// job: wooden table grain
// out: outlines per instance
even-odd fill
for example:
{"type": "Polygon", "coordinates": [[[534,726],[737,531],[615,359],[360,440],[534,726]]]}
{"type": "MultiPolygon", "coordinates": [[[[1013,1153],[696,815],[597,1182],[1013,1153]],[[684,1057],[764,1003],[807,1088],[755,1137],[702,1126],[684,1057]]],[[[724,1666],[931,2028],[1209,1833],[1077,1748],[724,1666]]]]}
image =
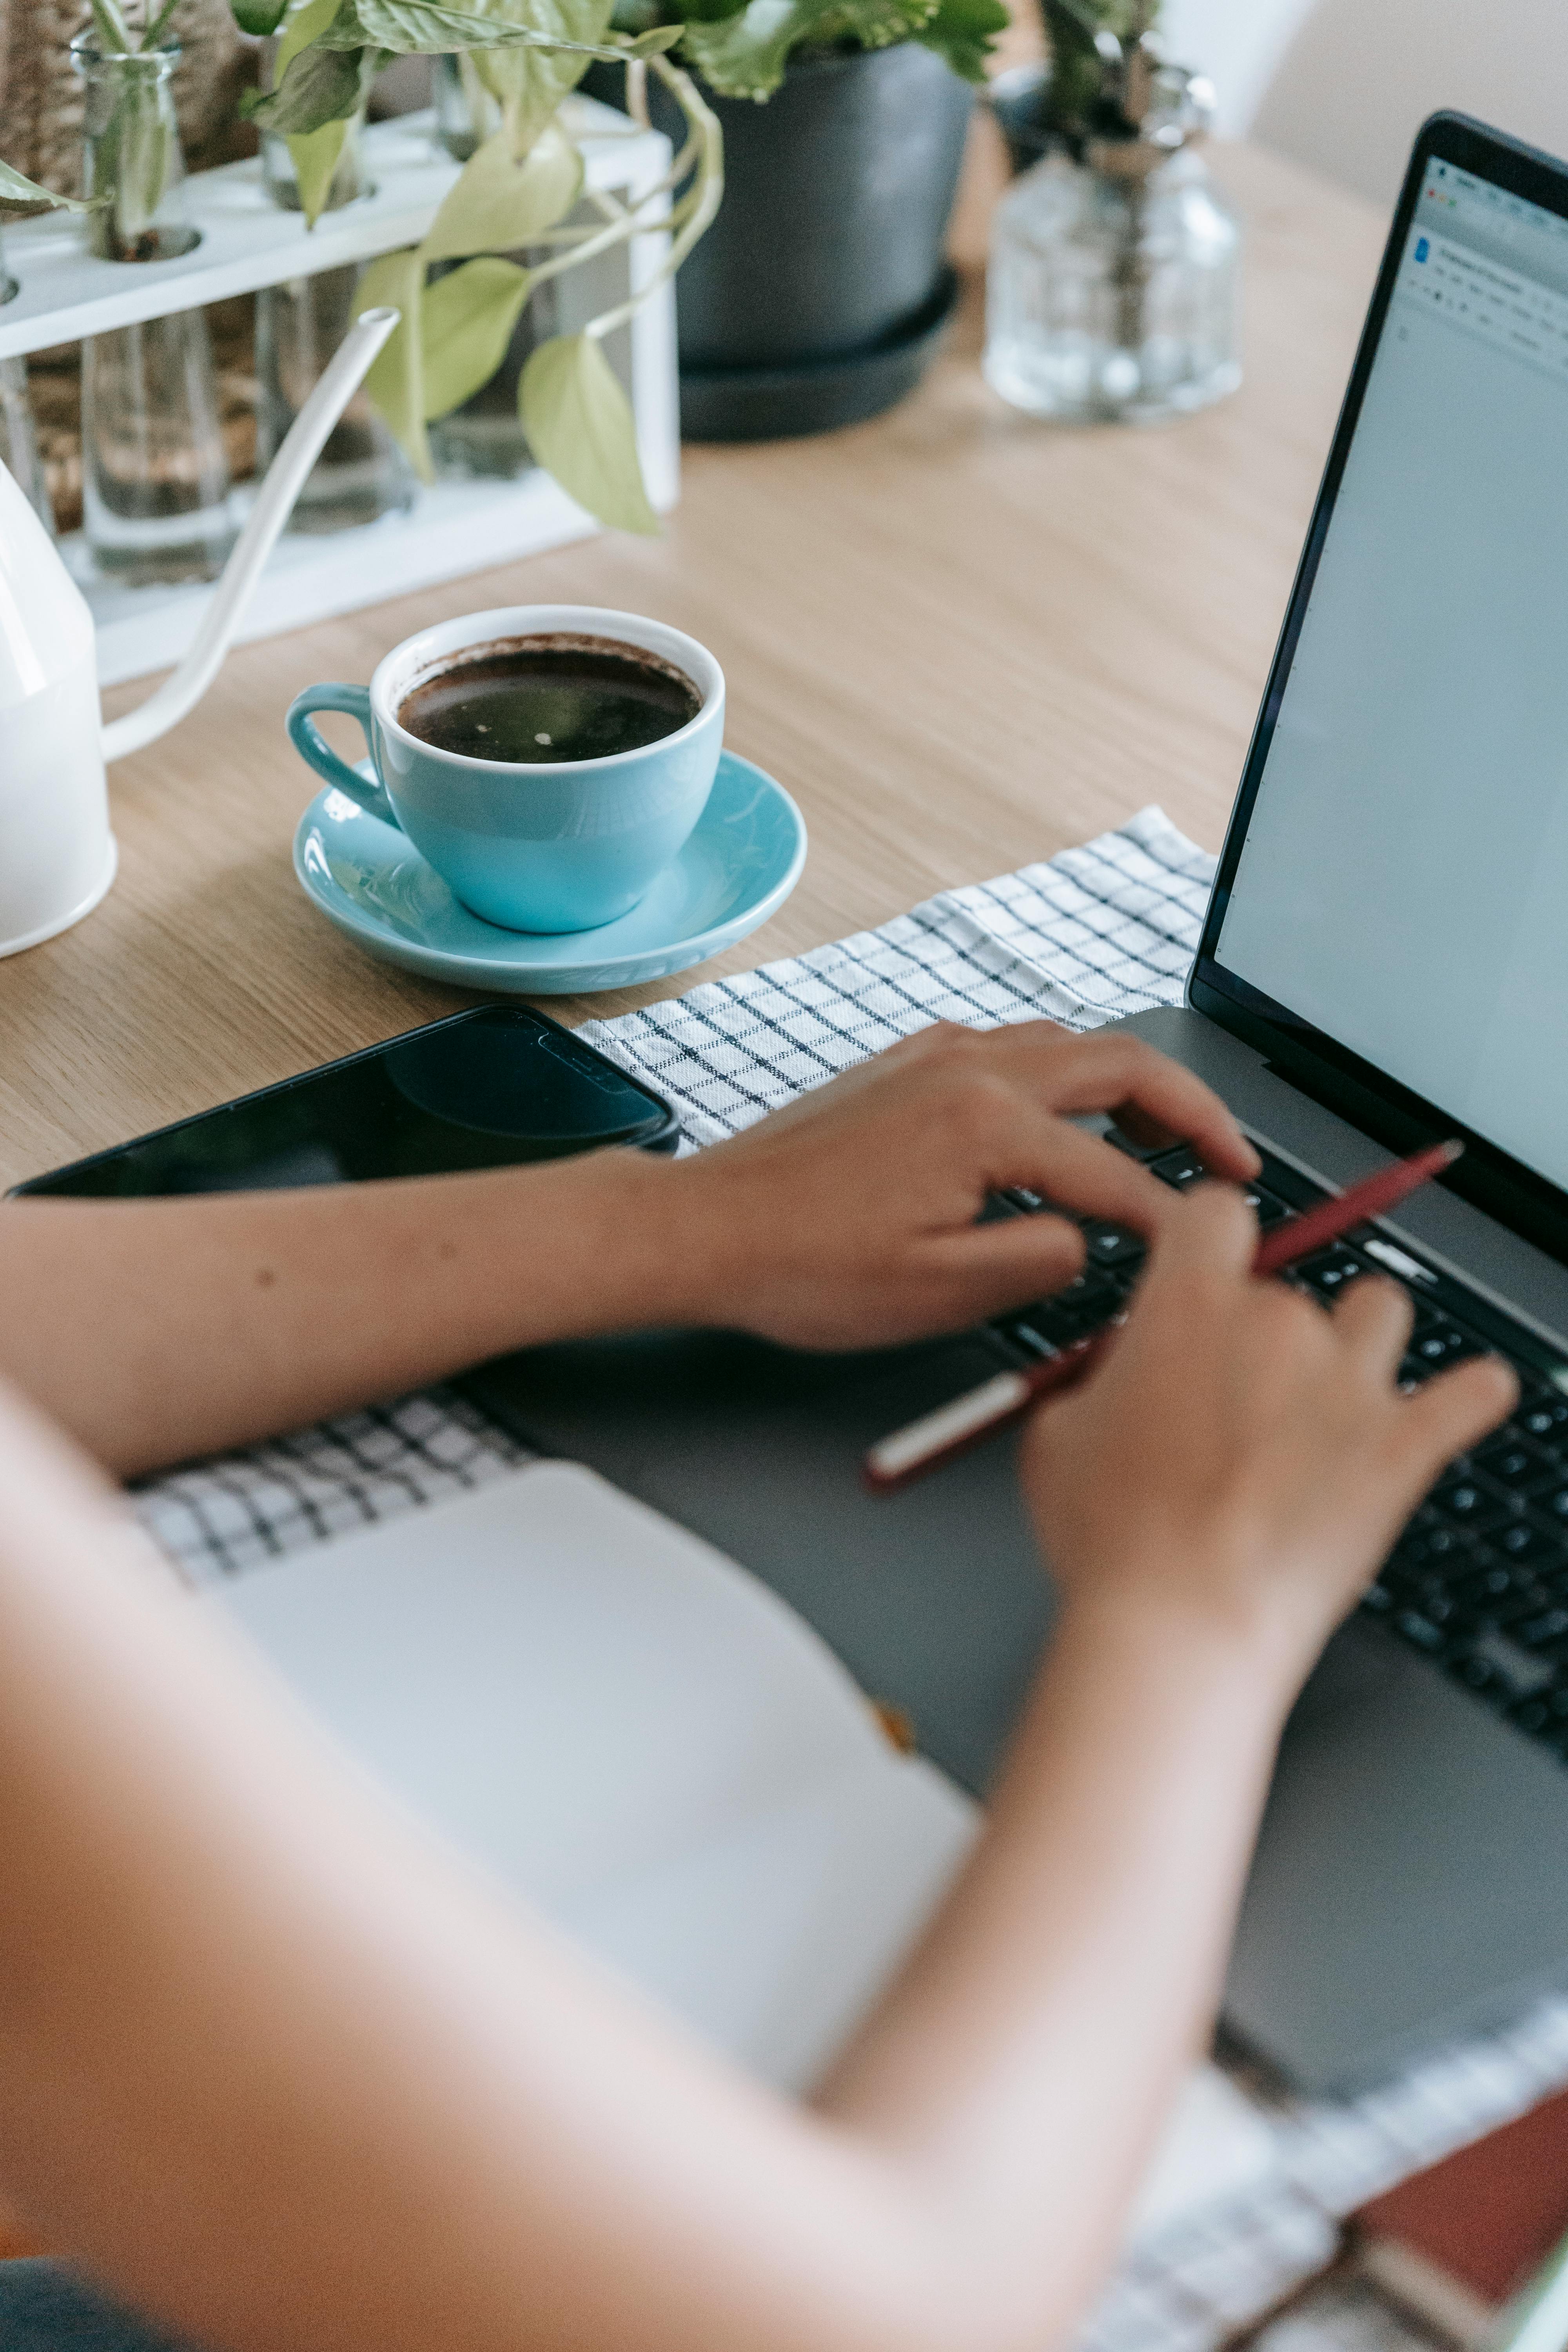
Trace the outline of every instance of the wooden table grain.
{"type": "MultiPolygon", "coordinates": [[[[979,377],[982,280],[973,268],[950,347],[916,395],[886,417],[820,439],[687,450],[682,500],[658,542],[609,534],[238,650],[197,712],[169,737],[111,772],[121,875],[105,905],[70,934],[0,964],[0,1184],[16,1180],[457,1008],[463,995],[371,962],[312,911],[292,877],[290,837],[315,783],[284,740],[281,715],[295,690],[315,678],[365,679],[384,650],[416,628],[469,609],[517,601],[572,601],[647,611],[710,645],[729,674],[729,742],[784,781],[805,810],[812,848],[797,893],[766,927],[704,971],[737,969],[881,920],[933,891],[1039,859],[1157,801],[1195,840],[1218,845],[1379,254],[1384,225],[1363,204],[1260,152],[1231,147],[1213,161],[1246,220],[1245,385],[1229,403],[1179,425],[1148,429],[1049,429],[1008,411],[979,377]]],[[[550,1004],[571,1021],[690,986],[696,972],[642,990],[550,1004]]],[[[109,697],[111,713],[140,698],[141,683],[109,697]]]]}

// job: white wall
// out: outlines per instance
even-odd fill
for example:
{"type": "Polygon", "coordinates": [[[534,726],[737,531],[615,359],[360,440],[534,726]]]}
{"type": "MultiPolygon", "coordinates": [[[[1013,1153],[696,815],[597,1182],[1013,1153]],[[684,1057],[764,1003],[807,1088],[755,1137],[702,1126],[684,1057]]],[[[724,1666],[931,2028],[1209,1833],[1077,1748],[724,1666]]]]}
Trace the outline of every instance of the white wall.
{"type": "Polygon", "coordinates": [[[1393,204],[1415,131],[1426,115],[1440,106],[1458,107],[1558,155],[1568,154],[1568,0],[1168,0],[1161,25],[1179,56],[1211,71],[1220,89],[1223,130],[1233,135],[1246,131],[1384,204],[1393,204]]]}
{"type": "MultiPolygon", "coordinates": [[[[1181,61],[1202,68],[1215,79],[1220,101],[1219,131],[1223,136],[1242,136],[1250,130],[1259,102],[1300,24],[1309,13],[1314,0],[1166,0],[1160,19],[1160,34],[1181,61]]],[[[1380,0],[1365,0],[1366,5],[1376,6],[1380,0]]]]}

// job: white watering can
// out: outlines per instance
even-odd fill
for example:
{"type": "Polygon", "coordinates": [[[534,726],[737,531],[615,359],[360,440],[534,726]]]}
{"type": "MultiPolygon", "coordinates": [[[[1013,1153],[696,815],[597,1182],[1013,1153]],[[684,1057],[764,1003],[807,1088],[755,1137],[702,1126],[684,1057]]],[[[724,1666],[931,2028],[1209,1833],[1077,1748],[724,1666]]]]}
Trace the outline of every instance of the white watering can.
{"type": "Polygon", "coordinates": [[[20,951],[61,932],[92,911],[112,884],[118,860],[108,809],[104,764],[153,742],[188,713],[216,677],[256,582],[308,472],[400,314],[387,307],[363,313],[317,383],[271,463],[188,652],[163,685],[130,714],[105,726],[100,719],[92,615],[55,545],[8,470],[0,463],[0,957],[20,951]]]}

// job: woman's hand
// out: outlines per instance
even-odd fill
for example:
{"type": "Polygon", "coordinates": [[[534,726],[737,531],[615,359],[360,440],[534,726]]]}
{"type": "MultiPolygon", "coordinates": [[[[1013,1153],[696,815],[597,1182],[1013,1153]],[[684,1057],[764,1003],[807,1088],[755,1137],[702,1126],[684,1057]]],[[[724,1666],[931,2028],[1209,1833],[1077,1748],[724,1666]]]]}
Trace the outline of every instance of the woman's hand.
{"type": "Polygon", "coordinates": [[[672,1191],[684,1198],[691,1288],[681,1307],[691,1320],[738,1326],[794,1345],[827,1348],[887,1344],[963,1326],[1058,1289],[1082,1267],[1083,1238],[1068,1218],[1044,1214],[975,1225],[988,1196],[1005,1186],[1026,1187],[1073,1211],[1118,1222],[1154,1237],[1175,1203],[1175,1195],[1131,1158],[1071,1123],[1072,1114],[1110,1111],[1139,1141],[1189,1141],[1215,1174],[1244,1181],[1257,1174],[1259,1161],[1224,1104],[1193,1075],[1124,1033],[1075,1035],[1043,1021],[983,1033],[937,1024],[669,1172],[672,1191]]]}
{"type": "Polygon", "coordinates": [[[1278,1281],[1251,1276],[1257,1224],[1234,1192],[1207,1185],[1174,1202],[1159,1232],[1128,1323],[1091,1381],[1037,1412],[1025,1433],[1022,1474],[1045,1548],[1071,1607],[1187,1623],[1262,1645],[1292,1683],[1303,1677],[1322,1643],[1373,1577],[1403,1525],[1446,1464],[1501,1421],[1518,1400],[1515,1375],[1499,1357],[1473,1359],[1403,1396],[1394,1382],[1412,1322],[1406,1294],[1383,1277],[1362,1276],[1330,1312],[1278,1281]]]}

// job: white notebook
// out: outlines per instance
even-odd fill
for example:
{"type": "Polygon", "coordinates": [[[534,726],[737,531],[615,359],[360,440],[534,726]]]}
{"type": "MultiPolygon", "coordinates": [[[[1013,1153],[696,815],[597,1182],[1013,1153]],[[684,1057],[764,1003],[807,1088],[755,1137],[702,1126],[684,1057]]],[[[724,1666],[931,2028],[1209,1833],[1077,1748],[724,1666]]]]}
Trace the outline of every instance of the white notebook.
{"type": "MultiPolygon", "coordinates": [[[[202,1596],[241,1625],[336,1735],[392,1791],[515,1890],[752,2072],[787,2090],[810,2084],[869,2008],[942,1896],[977,1831],[978,1808],[931,1764],[894,1749],[867,1698],[821,1639],[776,1594],[696,1537],[577,1465],[533,1464],[464,1496],[313,1549],[202,1596]]],[[[1258,2184],[1275,2162],[1268,2127],[1221,2074],[1205,2067],[1193,2080],[1139,2210],[1140,2232],[1258,2184]]]]}

